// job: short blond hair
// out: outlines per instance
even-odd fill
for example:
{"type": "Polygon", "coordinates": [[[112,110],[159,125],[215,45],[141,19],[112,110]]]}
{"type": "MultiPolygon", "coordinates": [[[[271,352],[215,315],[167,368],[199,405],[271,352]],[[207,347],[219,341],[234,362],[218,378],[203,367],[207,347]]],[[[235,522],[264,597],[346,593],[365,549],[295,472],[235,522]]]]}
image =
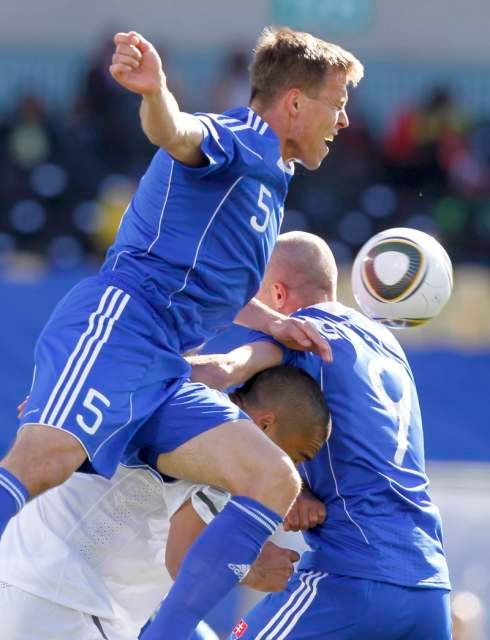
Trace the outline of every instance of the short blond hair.
{"type": "Polygon", "coordinates": [[[280,93],[294,87],[313,92],[324,82],[326,74],[333,69],[345,71],[349,83],[355,87],[364,75],[363,65],[355,56],[338,45],[327,42],[308,33],[294,31],[286,27],[277,28],[267,27],[262,32],[255,47],[253,60],[250,67],[251,89],[251,100],[257,98],[267,104],[272,102],[280,93]]]}

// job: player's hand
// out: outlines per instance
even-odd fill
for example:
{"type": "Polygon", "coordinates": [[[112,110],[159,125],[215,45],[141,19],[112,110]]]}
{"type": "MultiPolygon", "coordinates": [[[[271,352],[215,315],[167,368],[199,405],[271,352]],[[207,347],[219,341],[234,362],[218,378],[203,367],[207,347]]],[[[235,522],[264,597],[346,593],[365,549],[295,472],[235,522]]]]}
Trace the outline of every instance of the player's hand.
{"type": "Polygon", "coordinates": [[[321,358],[327,362],[331,362],[333,358],[331,348],[328,342],[321,335],[312,324],[307,321],[291,317],[284,317],[286,318],[276,319],[269,325],[269,334],[282,344],[291,349],[302,351],[311,351],[318,354],[321,358]]]}
{"type": "Polygon", "coordinates": [[[24,413],[29,397],[28,395],[17,407],[17,418],[20,419],[21,419],[24,413]]]}
{"type": "Polygon", "coordinates": [[[114,36],[115,50],[112,59],[112,63],[109,69],[112,76],[117,82],[130,91],[143,95],[156,95],[167,82],[163,72],[161,59],[153,45],[138,33],[132,31],[128,33],[119,32],[114,36]]]}
{"type": "Polygon", "coordinates": [[[325,504],[313,495],[305,486],[292,506],[285,519],[283,525],[284,531],[297,531],[310,529],[324,522],[326,518],[326,511],[325,504]]]}
{"type": "Polygon", "coordinates": [[[241,584],[262,592],[276,592],[284,590],[294,570],[293,563],[298,561],[300,556],[296,551],[279,547],[271,542],[266,542],[260,554],[241,584]]]}

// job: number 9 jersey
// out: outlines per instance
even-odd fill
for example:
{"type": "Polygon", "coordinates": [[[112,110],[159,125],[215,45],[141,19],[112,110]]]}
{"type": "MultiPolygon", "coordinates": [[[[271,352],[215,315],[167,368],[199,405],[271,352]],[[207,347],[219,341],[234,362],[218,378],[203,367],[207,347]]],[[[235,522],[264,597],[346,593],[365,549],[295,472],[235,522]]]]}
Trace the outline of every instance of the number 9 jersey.
{"type": "Polygon", "coordinates": [[[311,551],[303,555],[300,568],[390,583],[408,587],[450,588],[447,566],[443,550],[440,516],[427,491],[428,483],[425,468],[422,422],[414,379],[404,352],[392,334],[381,325],[338,303],[326,303],[298,311],[295,315],[311,322],[331,344],[334,362],[328,364],[312,353],[286,352],[285,363],[305,369],[319,383],[332,415],[332,436],[313,460],[302,465],[300,471],[315,495],[327,504],[327,518],[325,523],[303,533],[311,551]]]}

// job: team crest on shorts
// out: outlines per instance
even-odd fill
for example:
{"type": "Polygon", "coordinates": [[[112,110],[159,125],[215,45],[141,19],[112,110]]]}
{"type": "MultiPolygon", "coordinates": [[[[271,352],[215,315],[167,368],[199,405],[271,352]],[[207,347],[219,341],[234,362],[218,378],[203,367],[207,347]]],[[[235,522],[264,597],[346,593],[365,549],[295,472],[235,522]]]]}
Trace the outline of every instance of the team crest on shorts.
{"type": "Polygon", "coordinates": [[[232,640],[237,640],[242,637],[248,627],[247,623],[242,619],[241,619],[234,628],[231,635],[232,640]]]}

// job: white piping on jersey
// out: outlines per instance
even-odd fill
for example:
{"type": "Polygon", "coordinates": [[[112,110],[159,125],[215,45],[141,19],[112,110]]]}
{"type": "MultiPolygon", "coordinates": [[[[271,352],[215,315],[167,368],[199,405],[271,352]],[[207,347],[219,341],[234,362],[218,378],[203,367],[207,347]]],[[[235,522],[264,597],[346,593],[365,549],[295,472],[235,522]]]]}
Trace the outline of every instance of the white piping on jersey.
{"type": "MultiPolygon", "coordinates": [[[[218,133],[214,125],[210,116],[206,115],[199,115],[198,118],[203,124],[206,123],[209,128],[209,132],[213,138],[225,155],[225,150],[220,142],[220,138],[218,133]]],[[[205,129],[206,133],[208,132],[208,129],[205,129]]]]}
{"type": "Polygon", "coordinates": [[[127,253],[131,254],[131,251],[129,250],[123,250],[117,253],[116,258],[113,266],[111,270],[113,271],[115,270],[119,259],[122,254],[127,253]]]}
{"type": "Polygon", "coordinates": [[[312,590],[309,596],[306,601],[301,608],[296,613],[291,620],[289,624],[283,631],[279,636],[277,636],[276,640],[284,640],[289,633],[294,628],[298,621],[308,608],[310,607],[317,595],[318,589],[318,585],[321,580],[329,574],[323,574],[313,579],[312,584],[312,590]]]}
{"type": "Polygon", "coordinates": [[[30,388],[29,394],[31,393],[36,379],[37,371],[37,365],[34,365],[33,372],[32,380],[30,388]]]}
{"type": "Polygon", "coordinates": [[[268,522],[268,518],[259,512],[255,512],[255,511],[236,502],[231,498],[228,504],[232,504],[233,506],[246,513],[251,517],[260,523],[265,529],[269,531],[271,535],[276,532],[277,526],[275,522],[273,527],[268,522]]]}
{"type": "Polygon", "coordinates": [[[229,127],[229,130],[234,132],[244,130],[248,128],[257,131],[259,135],[263,135],[268,128],[268,124],[257,114],[253,110],[249,108],[248,118],[246,123],[241,123],[240,121],[232,119],[223,119],[216,117],[219,122],[224,124],[233,121],[239,123],[235,126],[229,127]],[[261,123],[262,125],[259,131],[258,129],[261,123]]]}
{"type": "MultiPolygon", "coordinates": [[[[408,497],[401,493],[395,485],[399,485],[403,489],[408,492],[416,492],[421,491],[426,492],[429,486],[429,481],[427,477],[420,485],[413,487],[406,487],[402,485],[395,480],[386,475],[379,471],[376,473],[388,481],[388,483],[393,491],[405,502],[416,508],[418,510],[423,510],[424,508],[420,503],[412,501],[408,497]]],[[[434,507],[433,503],[429,503],[430,508],[434,507]]],[[[402,470],[406,472],[406,469],[399,467],[402,470]]]]}
{"type": "MultiPolygon", "coordinates": [[[[126,215],[129,210],[132,201],[130,201],[130,202],[127,206],[121,218],[119,223],[117,232],[119,232],[123,223],[123,221],[126,215]]],[[[120,255],[124,253],[132,253],[128,250],[124,250],[117,253],[114,263],[114,264],[111,270],[114,271],[117,265],[120,255]]]]}
{"type": "Polygon", "coordinates": [[[313,579],[323,577],[321,572],[309,572],[300,574],[300,584],[285,603],[275,614],[269,621],[265,627],[256,635],[255,640],[271,640],[277,632],[281,631],[284,625],[288,622],[290,617],[301,604],[310,592],[310,586],[313,579]],[[272,628],[272,634],[266,635],[272,628]],[[277,621],[279,626],[275,626],[277,621]],[[284,618],[281,617],[286,613],[284,618]]]}
{"type": "Polygon", "coordinates": [[[9,478],[4,475],[0,475],[0,485],[4,487],[12,496],[16,502],[18,507],[19,512],[24,506],[26,502],[25,497],[20,490],[9,478]]]}
{"type": "Polygon", "coordinates": [[[258,133],[260,134],[258,135],[263,135],[267,129],[269,125],[268,124],[268,123],[264,121],[261,128],[260,129],[258,133]]]}
{"type": "Polygon", "coordinates": [[[130,298],[129,294],[125,294],[121,289],[110,286],[106,290],[101,298],[98,309],[90,315],[87,329],[80,338],[52,392],[41,417],[41,423],[46,422],[61,428],[65,419],[72,407],[102,347],[109,339],[114,323],[118,320],[130,298]],[[82,366],[85,366],[70,397],[60,418],[57,420],[58,414],[67,396],[76,380],[82,366]],[[98,316],[96,332],[91,336],[97,315],[98,316]],[[105,303],[111,297],[107,309],[102,313],[105,303]],[[104,336],[100,337],[105,323],[106,325],[104,336]],[[56,404],[50,413],[51,405],[58,399],[56,404]],[[83,346],[83,350],[76,361],[76,359],[83,346]],[[74,363],[75,365],[69,376],[70,371],[74,363]],[[113,311],[118,303],[117,310],[113,311]],[[84,364],[88,357],[88,362],[84,364]],[[118,300],[122,296],[122,300],[118,300]]]}
{"type": "Polygon", "coordinates": [[[239,136],[234,133],[231,129],[228,130],[232,132],[232,134],[236,140],[241,146],[245,148],[251,153],[257,157],[261,160],[263,160],[263,157],[245,144],[240,140],[239,136]]]}
{"type": "Polygon", "coordinates": [[[290,162],[287,165],[283,160],[280,156],[277,162],[277,165],[283,172],[288,174],[289,175],[294,175],[295,172],[294,167],[294,163],[290,162]]]}
{"type": "Polygon", "coordinates": [[[105,443],[118,433],[132,422],[133,412],[133,401],[132,403],[133,392],[130,392],[129,401],[129,416],[127,421],[121,426],[117,429],[111,432],[105,440],[101,442],[93,454],[93,458],[94,458],[105,443]]]}
{"type": "Polygon", "coordinates": [[[196,266],[200,250],[205,237],[214,219],[224,203],[233,190],[243,178],[241,175],[229,188],[216,208],[211,217],[198,243],[192,265],[191,266],[186,273],[183,285],[169,295],[169,301],[166,308],[169,309],[171,306],[173,296],[183,291],[187,285],[188,278],[191,272],[196,266]]]}
{"type": "Polygon", "coordinates": [[[234,123],[238,124],[242,124],[241,121],[235,118],[227,117],[225,117],[221,114],[209,114],[212,115],[219,123],[224,124],[234,124],[234,123]]]}
{"type": "MultiPolygon", "coordinates": [[[[359,524],[353,519],[348,510],[345,498],[340,494],[336,477],[334,472],[330,448],[329,442],[326,443],[329,461],[329,464],[332,476],[335,486],[336,493],[338,497],[342,502],[344,511],[349,520],[357,527],[361,534],[366,544],[371,545],[370,544],[363,530],[359,524]]],[[[323,393],[324,388],[323,373],[323,364],[320,370],[320,387],[323,393]]]]}
{"type": "Polygon", "coordinates": [[[26,417],[35,413],[39,412],[40,410],[38,407],[27,412],[22,415],[22,420],[25,420],[26,417]]]}
{"type": "Polygon", "coordinates": [[[305,463],[301,463],[301,466],[307,481],[310,488],[310,490],[312,486],[311,482],[306,465],[305,463]]]}
{"type": "Polygon", "coordinates": [[[333,468],[329,443],[327,441],[327,449],[329,461],[329,465],[334,482],[337,496],[342,500],[344,511],[350,521],[357,527],[361,534],[366,544],[371,545],[370,544],[363,530],[360,526],[352,517],[348,511],[345,498],[340,494],[336,477],[333,468]]]}
{"type": "MultiPolygon", "coordinates": [[[[254,113],[252,110],[249,110],[249,114],[247,124],[243,124],[238,127],[228,127],[227,130],[232,133],[234,137],[239,144],[261,160],[263,160],[263,157],[244,143],[235,132],[241,130],[248,128],[251,128],[249,122],[251,123],[254,113]]],[[[204,118],[207,120],[213,119],[220,123],[220,120],[214,115],[214,119],[211,113],[209,116],[198,116],[202,121],[204,118]]],[[[215,138],[221,148],[223,149],[217,138],[215,138]]]]}
{"type": "Polygon", "coordinates": [[[124,219],[130,207],[131,203],[131,201],[130,201],[127,206],[125,210],[120,219],[117,231],[119,232],[119,229],[120,231],[124,219]]]}
{"type": "Polygon", "coordinates": [[[249,128],[251,128],[253,116],[254,116],[254,112],[250,109],[249,109],[246,123],[242,123],[236,126],[230,127],[229,128],[230,131],[240,131],[249,128]]]}
{"type": "Polygon", "coordinates": [[[150,244],[147,250],[147,255],[150,253],[153,247],[160,237],[163,218],[167,203],[172,179],[175,161],[172,158],[166,193],[160,215],[158,227],[158,231],[156,236],[152,243],[150,244]]]}

